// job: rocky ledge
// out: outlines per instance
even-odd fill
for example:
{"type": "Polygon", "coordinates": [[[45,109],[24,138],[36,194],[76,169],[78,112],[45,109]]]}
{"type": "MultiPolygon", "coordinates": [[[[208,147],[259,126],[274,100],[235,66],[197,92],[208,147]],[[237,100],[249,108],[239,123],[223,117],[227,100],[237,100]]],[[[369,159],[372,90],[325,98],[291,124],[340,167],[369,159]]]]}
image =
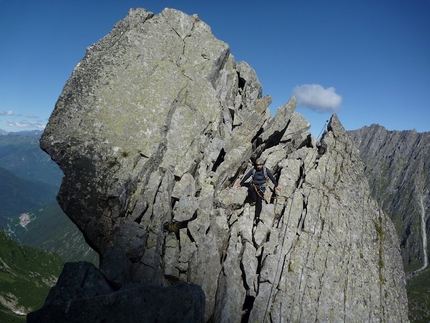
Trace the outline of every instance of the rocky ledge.
{"type": "MultiPolygon", "coordinates": [[[[159,294],[180,287],[191,297],[175,297],[185,310],[181,321],[190,322],[189,313],[198,313],[197,308],[205,312],[194,321],[221,322],[310,322],[407,322],[407,301],[399,245],[393,225],[371,197],[358,152],[336,116],[332,117],[320,141],[307,132],[310,126],[303,116],[295,112],[296,103],[293,97],[272,117],[268,109],[272,98],[262,95],[262,87],[254,70],[244,62],[236,62],[227,44],[215,38],[209,27],[195,15],[189,16],[177,10],[166,9],[156,16],[143,9],[132,9],[124,20],[118,22],[109,34],[87,50],[85,58],[78,64],[67,82],[41,139],[41,147],[59,164],[65,175],[58,197],[61,207],[83,233],[87,241],[101,256],[101,268],[84,269],[85,265],[65,266],[62,276],[76,275],[80,277],[73,285],[61,278],[41,310],[31,314],[42,321],[55,305],[57,318],[68,317],[71,323],[76,311],[89,311],[106,319],[140,313],[148,310],[140,305],[147,292],[147,286],[153,286],[159,294]],[[234,186],[257,158],[263,158],[283,189],[279,192],[268,186],[260,222],[254,221],[254,207],[247,203],[247,189],[234,186]],[[115,303],[117,297],[128,297],[134,304],[115,303]],[[102,306],[100,302],[114,302],[117,306],[102,306]]],[[[164,314],[158,314],[159,321],[170,321],[164,314]]]]}

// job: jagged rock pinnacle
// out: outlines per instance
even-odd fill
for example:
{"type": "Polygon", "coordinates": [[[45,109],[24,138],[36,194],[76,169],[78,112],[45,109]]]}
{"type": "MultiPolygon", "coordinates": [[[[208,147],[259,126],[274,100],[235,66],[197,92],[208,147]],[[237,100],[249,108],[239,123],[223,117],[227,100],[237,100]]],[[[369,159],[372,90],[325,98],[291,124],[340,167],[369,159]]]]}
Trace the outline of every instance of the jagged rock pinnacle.
{"type": "Polygon", "coordinates": [[[65,175],[58,197],[60,205],[83,232],[88,242],[101,256],[100,274],[115,288],[115,293],[127,293],[128,287],[149,284],[164,286],[181,281],[200,285],[205,295],[205,320],[214,322],[325,321],[407,321],[407,306],[404,277],[396,235],[392,224],[371,198],[356,149],[335,115],[323,137],[325,151],[318,153],[316,139],[306,132],[311,125],[295,110],[295,98],[290,99],[272,118],[268,108],[272,98],[262,95],[262,89],[255,72],[247,63],[235,61],[227,44],[215,38],[209,27],[196,16],[189,16],[177,10],[166,9],[156,16],[142,9],[134,9],[102,40],[87,50],[86,57],[78,64],[63,90],[41,140],[41,145],[61,167],[65,175]],[[254,208],[246,202],[247,189],[234,187],[257,157],[263,158],[283,188],[277,196],[269,185],[260,223],[253,222],[254,208]]]}

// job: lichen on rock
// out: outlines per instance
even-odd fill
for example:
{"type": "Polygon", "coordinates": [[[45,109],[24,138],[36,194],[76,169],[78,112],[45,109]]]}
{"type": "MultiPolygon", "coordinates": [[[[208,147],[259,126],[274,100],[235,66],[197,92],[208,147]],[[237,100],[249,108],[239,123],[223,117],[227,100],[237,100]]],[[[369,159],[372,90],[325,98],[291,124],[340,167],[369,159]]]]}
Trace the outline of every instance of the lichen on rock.
{"type": "Polygon", "coordinates": [[[246,62],[236,62],[228,45],[213,36],[209,27],[196,16],[189,16],[177,10],[166,9],[156,16],[143,9],[133,9],[106,37],[90,48],[67,82],[41,139],[41,146],[59,164],[65,175],[58,197],[61,207],[83,232],[88,242],[101,256],[101,272],[118,293],[132,286],[167,286],[181,282],[199,285],[205,296],[204,320],[218,322],[321,321],[407,321],[407,302],[398,244],[392,224],[371,198],[356,149],[336,116],[332,117],[323,138],[325,151],[318,150],[317,139],[306,132],[311,125],[295,110],[296,103],[293,97],[272,117],[268,108],[272,98],[264,96],[255,71],[246,62]],[[263,157],[283,188],[277,194],[269,184],[260,222],[254,222],[254,207],[246,203],[246,188],[237,189],[235,185],[257,157],[263,157]],[[386,234],[385,239],[379,239],[374,223],[380,220],[386,234]],[[385,259],[383,268],[379,267],[380,259],[385,259]]]}

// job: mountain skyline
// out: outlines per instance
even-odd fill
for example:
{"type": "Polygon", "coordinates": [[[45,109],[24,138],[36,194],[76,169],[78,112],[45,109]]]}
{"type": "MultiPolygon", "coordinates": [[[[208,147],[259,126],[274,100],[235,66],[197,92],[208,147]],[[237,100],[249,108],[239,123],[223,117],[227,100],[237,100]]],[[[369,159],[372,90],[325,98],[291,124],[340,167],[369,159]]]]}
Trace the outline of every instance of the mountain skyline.
{"type": "Polygon", "coordinates": [[[272,115],[293,95],[297,97],[299,111],[312,125],[311,131],[316,134],[333,112],[337,113],[341,122],[348,131],[375,123],[382,125],[389,130],[416,130],[420,132],[430,131],[428,102],[430,102],[430,42],[430,2],[421,0],[410,3],[399,0],[387,2],[345,2],[338,0],[322,2],[314,0],[303,3],[285,2],[264,3],[255,0],[245,3],[234,1],[203,2],[166,0],[161,3],[156,1],[129,0],[120,2],[111,0],[30,2],[19,0],[2,3],[0,14],[0,40],[5,50],[0,53],[0,84],[3,90],[0,100],[0,128],[8,132],[35,129],[43,130],[65,83],[76,65],[84,57],[86,49],[110,32],[115,24],[126,16],[130,8],[141,7],[157,14],[167,7],[198,15],[201,20],[208,24],[215,36],[228,44],[237,61],[245,61],[254,68],[263,87],[263,94],[274,98],[270,108],[272,115]]]}

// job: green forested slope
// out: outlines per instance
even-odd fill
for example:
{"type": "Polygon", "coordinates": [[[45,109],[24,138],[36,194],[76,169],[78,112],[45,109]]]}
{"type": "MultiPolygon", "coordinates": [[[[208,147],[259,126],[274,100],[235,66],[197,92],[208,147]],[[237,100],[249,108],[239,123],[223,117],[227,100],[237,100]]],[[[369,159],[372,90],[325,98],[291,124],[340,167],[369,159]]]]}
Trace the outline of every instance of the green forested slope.
{"type": "Polygon", "coordinates": [[[9,224],[8,233],[16,240],[23,244],[25,244],[51,252],[56,252],[66,261],[88,261],[98,266],[98,254],[88,246],[81,232],[62,210],[56,201],[55,202],[28,213],[32,221],[23,228],[19,223],[19,217],[14,217],[9,224]]]}
{"type": "Polygon", "coordinates": [[[24,315],[41,307],[51,287],[55,284],[65,262],[56,254],[47,252],[27,246],[18,244],[4,233],[0,229],[0,322],[25,322],[25,316],[24,315]]]}
{"type": "Polygon", "coordinates": [[[18,215],[23,212],[33,209],[55,202],[58,189],[54,186],[49,185],[36,180],[24,179],[16,176],[9,171],[2,167],[0,167],[0,225],[5,223],[10,216],[18,215]]]}

